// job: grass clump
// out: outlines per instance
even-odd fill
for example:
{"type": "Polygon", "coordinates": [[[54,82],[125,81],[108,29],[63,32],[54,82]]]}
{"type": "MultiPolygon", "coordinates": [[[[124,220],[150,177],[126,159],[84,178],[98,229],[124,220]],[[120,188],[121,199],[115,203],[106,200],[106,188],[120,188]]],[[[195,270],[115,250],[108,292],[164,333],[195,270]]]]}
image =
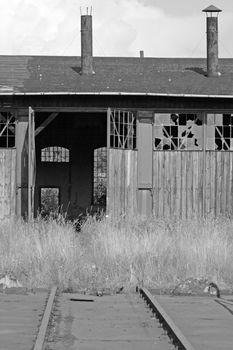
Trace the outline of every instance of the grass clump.
{"type": "Polygon", "coordinates": [[[147,287],[160,288],[168,288],[189,277],[203,277],[214,281],[219,284],[221,288],[233,289],[233,267],[232,263],[233,249],[233,221],[225,218],[212,219],[214,218],[186,220],[163,220],[155,218],[144,219],[139,217],[112,219],[104,217],[100,220],[89,216],[82,225],[80,233],[76,231],[73,223],[50,219],[46,221],[40,218],[31,223],[18,220],[0,224],[0,272],[11,272],[28,287],[48,287],[56,283],[62,290],[78,290],[86,288],[109,288],[113,290],[121,286],[130,288],[142,283],[147,287]]]}

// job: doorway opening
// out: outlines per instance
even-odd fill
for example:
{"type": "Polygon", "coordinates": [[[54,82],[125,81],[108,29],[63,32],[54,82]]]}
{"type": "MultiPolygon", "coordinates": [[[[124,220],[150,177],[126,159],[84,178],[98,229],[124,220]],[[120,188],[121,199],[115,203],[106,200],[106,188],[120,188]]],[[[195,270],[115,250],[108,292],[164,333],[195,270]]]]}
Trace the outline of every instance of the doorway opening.
{"type": "Polygon", "coordinates": [[[40,190],[40,212],[42,216],[46,216],[53,215],[57,214],[59,212],[60,202],[60,189],[57,187],[41,187],[40,190]]]}
{"type": "Polygon", "coordinates": [[[68,219],[75,219],[88,213],[93,213],[106,210],[107,164],[107,112],[79,112],[62,112],[58,113],[40,112],[36,113],[36,171],[35,200],[35,212],[47,213],[59,207],[59,212],[63,212],[68,219]],[[43,125],[47,126],[42,129],[43,125]]]}

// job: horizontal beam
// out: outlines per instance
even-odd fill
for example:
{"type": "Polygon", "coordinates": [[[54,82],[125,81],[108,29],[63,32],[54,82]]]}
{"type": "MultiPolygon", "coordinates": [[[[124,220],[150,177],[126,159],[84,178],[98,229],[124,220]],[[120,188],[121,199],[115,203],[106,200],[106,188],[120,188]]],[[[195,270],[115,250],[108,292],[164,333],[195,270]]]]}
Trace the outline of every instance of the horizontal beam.
{"type": "Polygon", "coordinates": [[[233,99],[233,95],[224,95],[218,94],[220,95],[212,94],[195,94],[173,93],[156,93],[150,92],[152,93],[142,92],[123,92],[125,91],[119,92],[110,92],[106,91],[92,92],[47,92],[2,92],[1,91],[0,96],[54,96],[52,95],[59,96],[92,96],[90,95],[97,96],[101,96],[99,95],[106,96],[148,96],[157,97],[155,96],[162,97],[182,97],[205,98],[214,98],[218,99],[220,98],[229,99],[233,99]]]}

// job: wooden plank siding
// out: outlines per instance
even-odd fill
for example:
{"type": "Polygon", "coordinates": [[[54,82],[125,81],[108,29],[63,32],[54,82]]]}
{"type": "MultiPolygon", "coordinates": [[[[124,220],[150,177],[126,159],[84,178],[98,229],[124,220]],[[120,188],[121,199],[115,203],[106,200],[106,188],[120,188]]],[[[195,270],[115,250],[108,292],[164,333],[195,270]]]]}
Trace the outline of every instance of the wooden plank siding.
{"type": "Polygon", "coordinates": [[[0,149],[0,220],[8,218],[15,215],[16,195],[16,149],[0,149]]]}
{"type": "Polygon", "coordinates": [[[125,214],[134,215],[137,211],[137,151],[127,150],[123,149],[109,149],[108,160],[109,161],[108,168],[108,196],[107,194],[108,201],[107,205],[108,211],[111,215],[117,216],[125,214]]]}
{"type": "Polygon", "coordinates": [[[194,216],[211,215],[216,216],[220,215],[233,216],[233,152],[227,151],[222,152],[212,151],[206,151],[206,158],[204,163],[204,152],[186,151],[188,152],[172,151],[154,151],[153,156],[153,215],[160,217],[165,217],[174,216],[184,218],[189,218],[194,216]]]}

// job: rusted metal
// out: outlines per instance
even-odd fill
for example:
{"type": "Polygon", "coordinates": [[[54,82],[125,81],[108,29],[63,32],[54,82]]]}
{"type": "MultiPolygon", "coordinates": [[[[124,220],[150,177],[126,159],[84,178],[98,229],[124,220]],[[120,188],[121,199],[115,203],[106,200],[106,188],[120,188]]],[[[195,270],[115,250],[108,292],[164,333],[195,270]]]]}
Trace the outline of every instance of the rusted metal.
{"type": "Polygon", "coordinates": [[[93,55],[92,34],[92,16],[90,15],[82,15],[81,18],[81,73],[84,74],[88,75],[89,74],[93,74],[93,55]]]}
{"type": "Polygon", "coordinates": [[[145,288],[138,288],[139,292],[142,297],[146,302],[152,310],[168,332],[168,334],[173,340],[176,345],[178,345],[179,349],[186,350],[195,350],[191,343],[190,343],[181,331],[175,324],[173,320],[171,318],[165,311],[159,303],[151,293],[145,288]]]}
{"type": "Polygon", "coordinates": [[[48,325],[50,318],[53,306],[54,300],[57,292],[57,288],[55,285],[51,290],[48,301],[46,307],[41,323],[38,334],[36,340],[33,350],[43,350],[43,347],[47,330],[48,325]]]}

